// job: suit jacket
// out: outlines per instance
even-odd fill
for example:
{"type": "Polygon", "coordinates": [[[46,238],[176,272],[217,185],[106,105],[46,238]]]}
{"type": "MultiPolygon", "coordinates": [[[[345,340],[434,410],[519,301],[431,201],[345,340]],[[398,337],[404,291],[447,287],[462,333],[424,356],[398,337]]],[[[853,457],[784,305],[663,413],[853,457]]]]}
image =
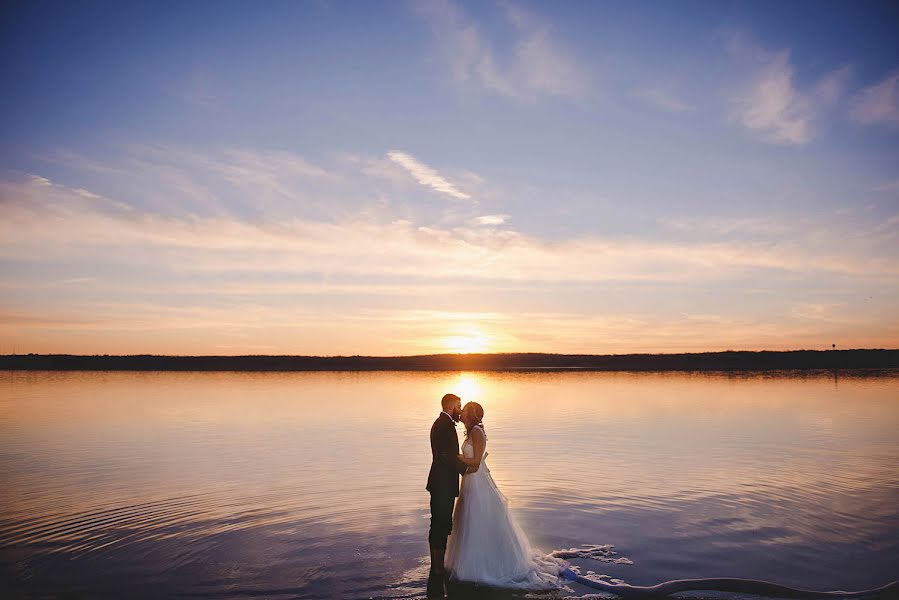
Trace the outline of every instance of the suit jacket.
{"type": "Polygon", "coordinates": [[[458,458],[459,448],[459,441],[453,421],[441,412],[430,429],[430,439],[432,454],[432,462],[428,478],[426,489],[433,494],[443,494],[455,497],[459,495],[459,476],[465,473],[467,466],[458,458]]]}

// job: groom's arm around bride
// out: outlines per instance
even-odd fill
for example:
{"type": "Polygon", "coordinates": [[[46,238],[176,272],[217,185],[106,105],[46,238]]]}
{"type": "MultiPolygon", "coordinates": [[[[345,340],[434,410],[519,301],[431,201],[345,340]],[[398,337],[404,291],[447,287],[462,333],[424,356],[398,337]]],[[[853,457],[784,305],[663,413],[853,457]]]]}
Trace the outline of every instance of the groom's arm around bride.
{"type": "MultiPolygon", "coordinates": [[[[454,497],[459,495],[459,476],[465,475],[469,467],[460,457],[458,435],[454,423],[447,418],[439,418],[435,423],[436,427],[432,427],[431,436],[432,452],[434,452],[434,460],[437,473],[437,480],[445,479],[448,488],[452,488],[454,497]]],[[[443,482],[437,481],[439,488],[443,482]]]]}

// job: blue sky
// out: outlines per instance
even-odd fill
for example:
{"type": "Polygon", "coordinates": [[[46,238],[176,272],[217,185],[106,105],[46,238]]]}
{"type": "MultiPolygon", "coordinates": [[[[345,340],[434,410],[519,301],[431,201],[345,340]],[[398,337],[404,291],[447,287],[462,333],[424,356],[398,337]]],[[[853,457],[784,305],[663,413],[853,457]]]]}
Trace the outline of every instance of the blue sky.
{"type": "Polygon", "coordinates": [[[894,3],[353,2],[80,4],[24,2],[4,7],[0,35],[4,91],[0,98],[0,266],[0,351],[78,352],[398,354],[469,350],[591,352],[890,346],[899,344],[899,15],[894,3]]]}

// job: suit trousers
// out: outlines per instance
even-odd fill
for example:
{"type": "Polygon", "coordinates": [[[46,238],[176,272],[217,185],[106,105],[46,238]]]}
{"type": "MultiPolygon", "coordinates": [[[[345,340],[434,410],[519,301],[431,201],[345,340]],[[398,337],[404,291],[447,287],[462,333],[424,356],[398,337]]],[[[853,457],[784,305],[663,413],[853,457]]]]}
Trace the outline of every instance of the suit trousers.
{"type": "Polygon", "coordinates": [[[435,548],[440,549],[445,549],[447,544],[447,539],[452,531],[452,520],[455,501],[455,496],[449,493],[431,492],[430,508],[431,512],[431,521],[428,539],[430,545],[435,548]]]}

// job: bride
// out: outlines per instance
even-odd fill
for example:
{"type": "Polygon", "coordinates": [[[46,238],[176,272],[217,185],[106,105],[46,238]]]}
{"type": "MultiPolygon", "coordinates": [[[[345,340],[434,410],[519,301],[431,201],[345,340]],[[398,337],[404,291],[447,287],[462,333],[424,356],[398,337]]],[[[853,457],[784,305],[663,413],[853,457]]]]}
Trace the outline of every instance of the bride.
{"type": "Polygon", "coordinates": [[[563,561],[540,556],[533,551],[526,537],[510,513],[507,500],[498,489],[485,462],[487,437],[482,422],[484,414],[483,408],[476,402],[469,402],[462,408],[461,419],[467,431],[459,459],[470,467],[462,479],[459,497],[453,516],[453,526],[446,550],[445,565],[453,580],[505,588],[536,590],[557,588],[560,584],[559,572],[568,565],[563,561]]]}

